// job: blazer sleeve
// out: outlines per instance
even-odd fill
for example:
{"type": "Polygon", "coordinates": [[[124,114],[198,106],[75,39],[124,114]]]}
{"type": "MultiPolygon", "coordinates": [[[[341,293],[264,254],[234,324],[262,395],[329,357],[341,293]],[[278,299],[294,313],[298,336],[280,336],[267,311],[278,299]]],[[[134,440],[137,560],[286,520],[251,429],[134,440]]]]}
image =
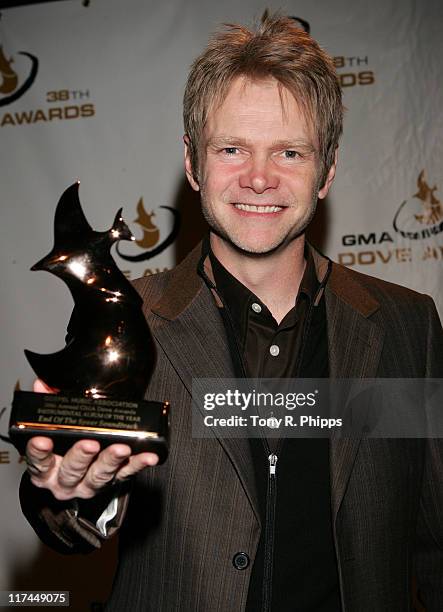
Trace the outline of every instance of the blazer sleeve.
{"type": "Polygon", "coordinates": [[[19,495],[23,513],[41,540],[56,551],[64,554],[87,553],[101,547],[103,542],[113,536],[120,527],[124,519],[130,496],[130,483],[124,483],[117,488],[108,488],[93,499],[85,500],[78,499],[66,502],[56,500],[50,491],[33,485],[26,471],[21,479],[19,495]],[[96,525],[97,520],[111,501],[117,494],[118,500],[117,513],[107,525],[106,536],[101,532],[96,525]]]}
{"type": "MultiPolygon", "coordinates": [[[[422,492],[417,527],[416,568],[419,596],[426,608],[426,612],[440,612],[443,608],[443,439],[427,440],[422,492]]],[[[428,348],[427,356],[426,375],[430,377],[443,379],[443,333],[440,321],[433,301],[429,298],[428,348]]]]}

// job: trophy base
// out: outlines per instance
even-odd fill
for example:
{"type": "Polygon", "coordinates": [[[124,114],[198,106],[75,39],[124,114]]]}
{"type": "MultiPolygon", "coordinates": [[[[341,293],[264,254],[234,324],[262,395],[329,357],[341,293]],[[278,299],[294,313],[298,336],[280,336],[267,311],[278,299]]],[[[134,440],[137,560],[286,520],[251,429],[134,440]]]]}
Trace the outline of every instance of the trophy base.
{"type": "Polygon", "coordinates": [[[127,401],[116,399],[96,399],[56,394],[46,394],[15,390],[9,427],[9,436],[20,454],[24,455],[28,440],[34,436],[50,437],[54,443],[54,450],[56,454],[64,455],[75,442],[81,439],[93,439],[99,441],[102,449],[114,443],[121,443],[129,445],[134,453],[145,452],[155,452],[159,457],[159,464],[167,459],[168,450],[169,402],[127,401]]]}

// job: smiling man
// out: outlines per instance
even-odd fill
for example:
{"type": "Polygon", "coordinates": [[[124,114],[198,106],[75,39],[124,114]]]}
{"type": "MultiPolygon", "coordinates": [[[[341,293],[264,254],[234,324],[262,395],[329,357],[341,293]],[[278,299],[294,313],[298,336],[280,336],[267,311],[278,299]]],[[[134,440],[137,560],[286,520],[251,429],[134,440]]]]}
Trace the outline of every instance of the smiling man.
{"type": "MultiPolygon", "coordinates": [[[[193,188],[201,191],[202,211],[212,231],[210,239],[212,252],[227,270],[262,299],[278,322],[293,307],[305,266],[304,249],[304,233],[315,212],[317,200],[326,196],[335,175],[336,153],[326,173],[319,151],[318,136],[293,94],[272,76],[259,78],[253,73],[234,78],[222,102],[215,106],[205,122],[198,146],[200,150],[197,160],[193,156],[193,146],[188,135],[185,136],[185,161],[187,177],[193,188]]],[[[341,122],[341,113],[336,119],[341,122]]]]}
{"type": "Polygon", "coordinates": [[[149,454],[131,456],[127,447],[116,444],[101,452],[96,441],[79,441],[63,458],[53,455],[51,440],[35,437],[27,447],[28,471],[21,484],[22,509],[44,541],[64,552],[84,552],[98,547],[120,527],[120,561],[108,610],[207,612],[404,612],[412,609],[411,585],[414,577],[429,612],[443,609],[442,552],[442,441],[413,439],[264,439],[193,438],[191,423],[192,378],[264,377],[269,378],[406,378],[441,377],[443,345],[441,325],[431,298],[337,266],[306,243],[305,230],[314,215],[317,199],[326,197],[335,175],[343,111],[339,84],[331,60],[317,44],[289,18],[268,17],[254,30],[232,25],[215,35],[192,67],[184,96],[185,168],[191,187],[200,192],[203,211],[210,227],[209,236],[175,270],[136,281],[157,346],[157,362],[146,397],[153,400],[170,399],[172,410],[170,456],[165,464],[152,468],[157,458],[149,454]]]}
{"type": "MultiPolygon", "coordinates": [[[[325,185],[319,185],[321,171],[317,140],[294,97],[273,78],[258,81],[238,76],[233,82],[222,104],[211,113],[204,127],[201,144],[202,154],[200,180],[203,212],[214,233],[213,244],[217,251],[223,248],[220,239],[247,253],[270,253],[282,248],[287,249],[295,238],[303,242],[303,233],[313,216],[318,198],[325,198],[335,172],[335,161],[329,170],[325,185]]],[[[186,159],[187,175],[194,189],[199,190],[200,184],[194,180],[192,163],[187,136],[186,159]]]]}

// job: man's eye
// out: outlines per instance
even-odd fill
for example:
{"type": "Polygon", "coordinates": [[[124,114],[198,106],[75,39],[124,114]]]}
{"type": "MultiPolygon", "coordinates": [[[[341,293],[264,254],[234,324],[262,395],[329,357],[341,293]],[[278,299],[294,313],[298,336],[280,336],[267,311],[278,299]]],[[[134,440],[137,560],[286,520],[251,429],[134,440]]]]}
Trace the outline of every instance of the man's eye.
{"type": "Polygon", "coordinates": [[[298,155],[297,151],[293,150],[285,150],[284,153],[284,157],[287,159],[295,159],[298,155]]]}
{"type": "Polygon", "coordinates": [[[235,155],[238,151],[239,150],[235,147],[225,147],[222,151],[228,155],[235,155]]]}

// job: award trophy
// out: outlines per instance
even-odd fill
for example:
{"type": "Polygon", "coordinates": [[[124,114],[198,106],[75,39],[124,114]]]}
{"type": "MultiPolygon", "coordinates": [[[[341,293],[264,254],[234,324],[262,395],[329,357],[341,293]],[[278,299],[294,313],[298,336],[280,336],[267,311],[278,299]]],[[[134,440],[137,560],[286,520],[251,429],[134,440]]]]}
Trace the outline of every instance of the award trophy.
{"type": "Polygon", "coordinates": [[[74,299],[75,307],[69,324],[65,347],[56,353],[44,355],[25,350],[26,357],[37,375],[47,386],[56,390],[56,394],[15,391],[11,413],[9,435],[19,452],[24,455],[27,440],[34,435],[48,436],[53,439],[55,453],[64,454],[77,439],[97,439],[103,448],[113,443],[126,443],[136,452],[150,451],[158,454],[160,463],[166,460],[168,449],[169,402],[147,401],[143,399],[155,361],[155,345],[142,310],[142,299],[116,265],[110,253],[112,245],[119,240],[135,240],[118,210],[111,230],[103,232],[94,231],[85,218],[78,196],[78,182],[64,192],[57,206],[54,224],[54,247],[49,254],[33,266],[31,270],[45,270],[61,278],[67,285],[74,299]]]}

